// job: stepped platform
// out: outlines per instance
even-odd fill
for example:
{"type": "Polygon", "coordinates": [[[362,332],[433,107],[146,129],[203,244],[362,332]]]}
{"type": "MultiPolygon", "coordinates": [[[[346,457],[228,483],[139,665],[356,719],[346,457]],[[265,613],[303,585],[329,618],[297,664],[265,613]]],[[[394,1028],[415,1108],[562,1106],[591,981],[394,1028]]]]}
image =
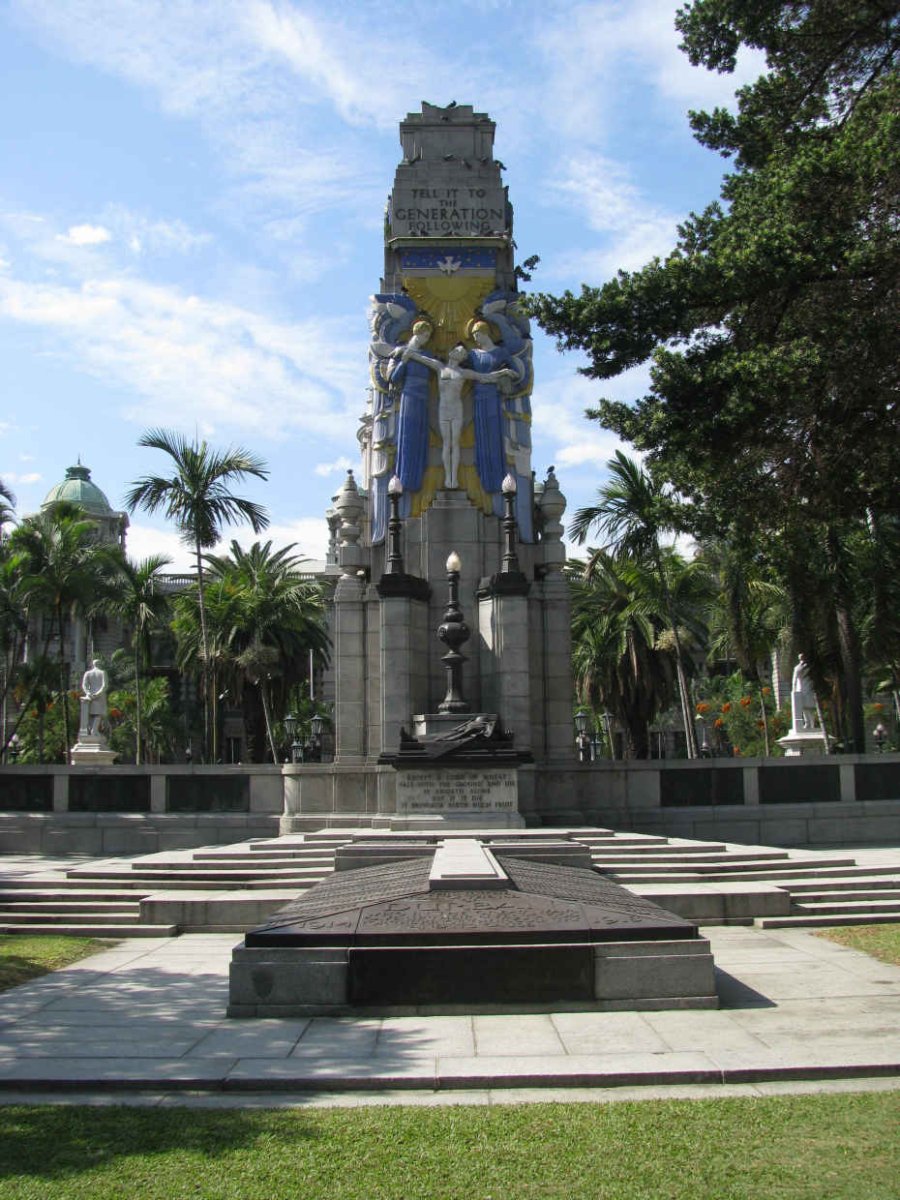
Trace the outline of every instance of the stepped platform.
{"type": "Polygon", "coordinates": [[[105,937],[170,936],[179,932],[243,932],[258,924],[279,907],[341,867],[417,857],[430,852],[436,841],[475,836],[503,854],[586,867],[689,920],[711,924],[758,924],[766,928],[781,920],[792,926],[900,920],[900,851],[894,862],[888,850],[859,862],[852,852],[818,852],[663,837],[602,828],[572,827],[551,829],[390,832],[368,828],[326,829],[280,838],[258,839],[233,845],[161,852],[129,859],[53,861],[50,869],[42,869],[40,859],[16,860],[16,871],[5,872],[0,855],[0,931],[75,930],[105,937]]]}

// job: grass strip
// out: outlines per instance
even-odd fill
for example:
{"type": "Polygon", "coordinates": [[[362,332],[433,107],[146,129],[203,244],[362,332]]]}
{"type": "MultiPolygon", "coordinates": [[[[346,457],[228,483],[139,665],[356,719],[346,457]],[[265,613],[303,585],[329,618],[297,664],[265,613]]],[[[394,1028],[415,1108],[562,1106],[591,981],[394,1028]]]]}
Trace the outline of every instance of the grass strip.
{"type": "Polygon", "coordinates": [[[900,965],[900,924],[885,924],[828,927],[816,931],[817,935],[847,947],[862,951],[884,962],[894,965],[900,965]]]}
{"type": "Polygon", "coordinates": [[[65,966],[107,947],[110,943],[86,937],[14,934],[0,936],[0,992],[65,966]]]}
{"type": "Polygon", "coordinates": [[[0,1108],[0,1192],[6,1200],[120,1199],[139,1200],[279,1200],[283,1198],[346,1200],[639,1200],[883,1200],[896,1196],[900,1169],[900,1094],[882,1092],[679,1101],[426,1108],[398,1107],[269,1110],[149,1109],[52,1106],[0,1108]]]}

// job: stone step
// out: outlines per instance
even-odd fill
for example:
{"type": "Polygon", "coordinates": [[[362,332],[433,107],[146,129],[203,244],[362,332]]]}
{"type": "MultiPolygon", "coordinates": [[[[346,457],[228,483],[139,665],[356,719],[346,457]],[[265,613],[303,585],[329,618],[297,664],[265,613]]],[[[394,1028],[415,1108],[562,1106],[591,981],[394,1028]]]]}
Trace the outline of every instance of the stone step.
{"type": "MultiPolygon", "coordinates": [[[[864,885],[867,890],[878,889],[890,890],[900,888],[900,872],[866,877],[835,877],[827,880],[827,889],[828,893],[857,889],[864,885]]],[[[821,880],[813,879],[799,879],[797,880],[786,880],[783,885],[793,893],[815,893],[823,890],[823,884],[821,880]]]]}
{"type": "Polygon", "coordinates": [[[199,851],[194,853],[193,862],[238,862],[242,863],[259,862],[278,862],[285,861],[329,864],[334,862],[335,853],[314,848],[285,850],[233,851],[199,851]]]}
{"type": "Polygon", "coordinates": [[[835,915],[813,915],[809,914],[755,918],[753,925],[758,928],[792,928],[876,924],[900,922],[900,904],[894,910],[875,913],[835,915]]]}
{"type": "Polygon", "coordinates": [[[633,836],[621,834],[615,834],[610,837],[603,837],[599,838],[583,836],[573,837],[572,840],[591,847],[596,846],[600,847],[613,845],[656,846],[665,846],[669,844],[669,840],[661,836],[633,836]]]}
{"type": "Polygon", "coordinates": [[[856,889],[831,889],[811,891],[797,891],[793,888],[785,889],[789,891],[795,904],[804,906],[816,903],[847,903],[863,900],[868,900],[900,903],[900,883],[889,888],[869,887],[867,883],[862,889],[857,883],[856,889]]]}
{"type": "Polygon", "coordinates": [[[0,922],[0,934],[41,934],[109,938],[119,941],[125,938],[158,937],[173,937],[178,935],[178,927],[174,925],[152,925],[134,924],[120,925],[99,922],[88,925],[81,925],[69,922],[57,922],[35,925],[12,922],[0,922]]]}
{"type": "Polygon", "coordinates": [[[319,878],[331,872],[318,868],[294,868],[290,870],[272,870],[267,867],[231,869],[227,868],[195,867],[190,870],[172,869],[168,867],[147,866],[133,871],[113,871],[109,869],[80,869],[73,879],[94,881],[105,878],[115,879],[117,886],[128,886],[126,881],[129,877],[157,887],[160,882],[175,881],[180,877],[213,882],[218,881],[229,884],[262,879],[270,880],[319,878]]]}
{"type": "Polygon", "coordinates": [[[12,923],[33,925],[59,920],[78,925],[102,922],[115,925],[137,923],[140,918],[139,906],[120,911],[85,912],[51,909],[47,911],[39,911],[0,909],[0,924],[12,923]]]}
{"type": "Polygon", "coordinates": [[[98,913],[112,916],[117,914],[138,915],[140,904],[140,898],[133,898],[127,902],[119,901],[104,902],[97,900],[79,900],[67,896],[63,898],[40,897],[32,899],[0,900],[0,911],[6,912],[27,913],[65,912],[98,913]]]}
{"type": "Polygon", "coordinates": [[[830,862],[826,868],[817,862],[806,863],[796,860],[778,860],[761,864],[757,861],[728,860],[717,863],[676,864],[668,865],[625,867],[619,870],[613,869],[606,873],[613,874],[617,881],[666,876],[671,872],[680,873],[688,882],[692,878],[706,878],[710,876],[740,873],[742,878],[756,878],[762,880],[781,875],[785,877],[819,876],[826,877],[828,869],[840,869],[844,874],[875,873],[875,868],[855,868],[852,860],[841,860],[830,862]]]}
{"type": "Polygon", "coordinates": [[[240,858],[217,860],[212,861],[204,860],[139,861],[132,863],[132,870],[141,874],[163,871],[170,872],[195,872],[199,870],[210,872],[219,872],[237,871],[252,872],[263,870],[272,873],[283,872],[302,872],[307,870],[320,871],[332,865],[331,862],[313,864],[307,867],[302,859],[275,860],[277,861],[263,860],[259,862],[251,856],[247,855],[240,858]]]}
{"type": "MultiPolygon", "coordinates": [[[[284,873],[242,873],[186,874],[182,873],[167,875],[164,871],[150,876],[130,876],[126,880],[119,876],[107,884],[111,888],[131,887],[137,895],[147,895],[154,892],[197,888],[233,890],[237,887],[254,889],[271,887],[303,889],[323,876],[313,873],[305,877],[288,876],[284,873]]],[[[99,876],[91,879],[92,886],[104,887],[104,879],[99,876]]]]}
{"type": "Polygon", "coordinates": [[[98,888],[84,889],[76,886],[72,887],[55,884],[51,887],[43,886],[14,888],[5,882],[0,893],[0,905],[31,899],[75,901],[86,903],[97,901],[105,904],[118,902],[129,903],[136,902],[137,898],[133,890],[125,889],[119,890],[98,888]]]}
{"type": "Polygon", "coordinates": [[[832,901],[792,903],[792,914],[810,913],[814,915],[819,914],[825,915],[830,914],[838,916],[845,914],[891,912],[900,909],[900,896],[881,899],[867,898],[854,901],[832,901]]]}
{"type": "Polygon", "coordinates": [[[663,854],[655,848],[647,852],[624,851],[592,852],[591,856],[593,863],[631,863],[668,865],[674,862],[687,865],[738,861],[765,864],[787,862],[787,855],[759,853],[740,855],[731,854],[724,850],[710,852],[694,851],[663,854]]]}

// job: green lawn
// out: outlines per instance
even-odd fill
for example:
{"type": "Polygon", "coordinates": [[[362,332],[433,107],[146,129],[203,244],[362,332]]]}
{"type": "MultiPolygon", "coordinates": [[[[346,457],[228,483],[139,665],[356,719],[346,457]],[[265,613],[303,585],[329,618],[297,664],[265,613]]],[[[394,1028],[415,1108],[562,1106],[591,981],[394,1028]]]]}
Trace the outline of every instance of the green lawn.
{"type": "Polygon", "coordinates": [[[110,943],[84,937],[40,935],[0,935],[0,991],[19,985],[48,972],[60,968],[107,947],[110,943]]]}
{"type": "Polygon", "coordinates": [[[848,947],[863,951],[884,962],[900,966],[900,924],[876,924],[867,925],[831,927],[816,931],[818,935],[848,947]]]}
{"type": "Polygon", "coordinates": [[[900,1092],[745,1099],[460,1107],[234,1111],[46,1106],[0,1108],[0,1196],[38,1200],[78,1197],[146,1200],[324,1198],[331,1200],[531,1200],[682,1200],[886,1200],[897,1197],[900,1184],[900,1092]]]}

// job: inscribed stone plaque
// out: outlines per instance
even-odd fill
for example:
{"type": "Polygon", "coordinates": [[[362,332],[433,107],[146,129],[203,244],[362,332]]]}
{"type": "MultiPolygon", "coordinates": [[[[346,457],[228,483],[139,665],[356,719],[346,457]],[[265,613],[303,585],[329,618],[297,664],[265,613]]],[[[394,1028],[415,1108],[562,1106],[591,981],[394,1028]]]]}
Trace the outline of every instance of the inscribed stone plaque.
{"type": "Polygon", "coordinates": [[[406,769],[398,772],[396,785],[397,813],[424,815],[443,815],[513,813],[518,811],[517,776],[515,769],[504,768],[464,769],[442,769],[425,770],[406,769]]]}

